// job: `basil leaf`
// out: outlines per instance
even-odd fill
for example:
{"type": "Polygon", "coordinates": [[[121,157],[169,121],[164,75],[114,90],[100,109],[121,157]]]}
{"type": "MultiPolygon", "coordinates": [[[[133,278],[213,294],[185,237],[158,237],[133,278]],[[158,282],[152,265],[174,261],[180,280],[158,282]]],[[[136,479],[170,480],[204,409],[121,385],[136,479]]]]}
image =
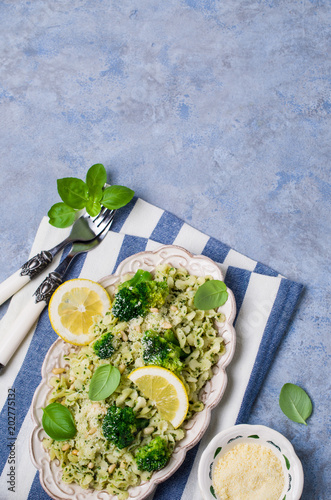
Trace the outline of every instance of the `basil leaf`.
{"type": "Polygon", "coordinates": [[[219,280],[211,280],[206,282],[198,288],[194,298],[194,304],[196,308],[203,310],[207,310],[214,309],[223,305],[227,301],[228,297],[228,293],[226,290],[226,286],[224,282],[219,280]]]}
{"type": "Polygon", "coordinates": [[[91,217],[94,217],[98,215],[101,210],[101,206],[100,201],[97,200],[93,198],[92,198],[88,200],[86,206],[86,210],[91,217]]]}
{"type": "Polygon", "coordinates": [[[120,208],[124,206],[131,201],[134,195],[134,191],[128,188],[123,186],[114,185],[106,188],[103,193],[102,205],[109,209],[116,209],[120,208]]]}
{"type": "Polygon", "coordinates": [[[80,179],[76,178],[68,177],[68,178],[57,179],[57,184],[58,192],[62,200],[69,206],[76,209],[81,209],[85,207],[88,200],[88,188],[85,182],[80,179]]]}
{"type": "Polygon", "coordinates": [[[104,364],[97,368],[91,380],[89,388],[89,396],[90,400],[94,401],[98,401],[103,400],[110,396],[114,392],[118,386],[120,381],[121,375],[117,368],[109,364],[104,364]]]}
{"type": "Polygon", "coordinates": [[[45,431],[51,438],[55,440],[60,441],[66,440],[74,437],[77,431],[76,429],[74,420],[70,410],[61,404],[55,402],[50,404],[45,408],[43,408],[42,424],[45,431]]]}
{"type": "MultiPolygon", "coordinates": [[[[86,182],[90,196],[94,196],[97,193],[99,193],[102,198],[102,189],[104,185],[107,181],[107,174],[105,168],[102,164],[95,164],[90,167],[87,173],[86,178],[86,182]]],[[[100,198],[99,201],[102,199],[100,198]]]]}
{"type": "Polygon", "coordinates": [[[279,404],[281,409],[286,416],[293,421],[307,425],[306,420],[312,413],[312,404],[311,400],[305,391],[300,387],[294,384],[286,383],[282,388],[280,393],[279,400],[279,404]]]}
{"type": "Polygon", "coordinates": [[[142,282],[151,281],[152,279],[152,275],[147,271],[141,270],[143,269],[138,269],[135,274],[132,278],[120,284],[118,288],[120,289],[132,286],[136,286],[137,284],[142,282]]]}
{"type": "Polygon", "coordinates": [[[86,204],[86,209],[89,215],[94,217],[100,213],[101,209],[101,201],[103,194],[103,187],[107,180],[107,174],[105,169],[102,164],[94,164],[88,171],[86,177],[86,182],[88,189],[88,200],[86,204]]]}
{"type": "Polygon", "coordinates": [[[75,219],[76,210],[74,208],[70,207],[64,203],[60,202],[53,205],[48,212],[49,222],[52,225],[59,228],[64,228],[72,225],[75,219]]]}

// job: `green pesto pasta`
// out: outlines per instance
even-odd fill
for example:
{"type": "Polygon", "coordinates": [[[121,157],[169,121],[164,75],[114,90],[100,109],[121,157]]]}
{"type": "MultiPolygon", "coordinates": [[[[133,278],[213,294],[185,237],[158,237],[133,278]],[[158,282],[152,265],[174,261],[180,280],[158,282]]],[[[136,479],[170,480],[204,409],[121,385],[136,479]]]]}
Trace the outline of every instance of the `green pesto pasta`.
{"type": "Polygon", "coordinates": [[[93,326],[96,339],[106,332],[111,332],[113,336],[112,342],[115,349],[111,357],[106,359],[101,359],[95,354],[91,345],[73,349],[65,358],[67,365],[66,372],[51,379],[52,391],[47,403],[58,402],[68,407],[74,418],[77,430],[75,437],[67,441],[56,441],[48,437],[43,440],[44,447],[49,451],[51,460],[58,459],[63,471],[62,480],[67,483],[76,482],[82,487],[108,491],[112,495],[117,495],[119,500],[125,500],[128,496],[128,488],[150,479],[151,473],[139,470],[135,461],[135,454],[138,448],[148,443],[158,435],[166,440],[171,451],[185,435],[185,424],[195,413],[203,410],[204,406],[199,397],[200,390],[212,376],[212,367],[225,351],[224,343],[215,327],[215,321],[225,322],[224,315],[213,310],[205,311],[197,310],[193,303],[195,293],[199,286],[212,277],[194,277],[184,269],[178,269],[165,265],[155,269],[154,279],[158,281],[167,280],[170,293],[161,307],[152,309],[145,317],[139,317],[126,322],[119,321],[110,311],[93,326]],[[184,367],[179,376],[186,388],[189,401],[189,409],[183,425],[176,429],[168,422],[161,417],[152,401],[144,398],[137,388],[126,376],[136,368],[144,366],[142,344],[141,340],[145,331],[150,330],[161,333],[170,328],[174,333],[180,346],[186,355],[183,361],[184,367]],[[108,407],[114,403],[118,406],[130,406],[139,418],[143,417],[149,419],[149,426],[137,434],[133,442],[127,448],[119,449],[104,437],[102,431],[102,422],[108,407]],[[117,367],[122,374],[120,384],[113,394],[103,401],[95,403],[89,399],[88,394],[90,380],[97,367],[110,363],[117,367]]]}

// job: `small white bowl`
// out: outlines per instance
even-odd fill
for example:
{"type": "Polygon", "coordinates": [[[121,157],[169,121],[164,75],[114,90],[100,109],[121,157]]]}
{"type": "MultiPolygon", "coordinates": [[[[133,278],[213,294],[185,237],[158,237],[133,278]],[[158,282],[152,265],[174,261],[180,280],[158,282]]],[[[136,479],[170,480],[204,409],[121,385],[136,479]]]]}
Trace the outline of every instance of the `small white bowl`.
{"type": "Polygon", "coordinates": [[[236,425],[221,432],[214,437],[204,451],[200,460],[198,474],[199,486],[204,500],[219,500],[212,483],[214,468],[220,457],[227,452],[238,443],[256,443],[270,448],[275,454],[281,462],[285,479],[285,485],[279,500],[299,500],[303,491],[304,479],[303,469],[300,461],[296,454],[292,445],[282,434],[270,428],[260,425],[251,425],[243,424],[241,425],[236,425]]]}

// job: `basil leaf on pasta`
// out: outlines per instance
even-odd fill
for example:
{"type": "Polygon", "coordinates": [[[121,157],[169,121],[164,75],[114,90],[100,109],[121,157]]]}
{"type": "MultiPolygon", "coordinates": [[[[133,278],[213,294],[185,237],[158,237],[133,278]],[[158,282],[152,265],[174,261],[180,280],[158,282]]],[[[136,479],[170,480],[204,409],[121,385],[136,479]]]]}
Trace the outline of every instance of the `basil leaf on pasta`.
{"type": "Polygon", "coordinates": [[[69,409],[59,403],[54,402],[43,408],[42,424],[45,431],[51,438],[55,440],[60,441],[66,440],[74,437],[77,431],[75,425],[73,417],[69,409]]]}
{"type": "Polygon", "coordinates": [[[194,298],[194,304],[196,308],[203,310],[207,310],[214,309],[221,306],[226,302],[228,298],[228,294],[225,283],[219,280],[211,280],[206,282],[198,288],[194,298]]]}
{"type": "Polygon", "coordinates": [[[114,392],[118,386],[120,381],[121,375],[117,368],[109,364],[105,364],[97,368],[91,380],[89,390],[89,398],[93,401],[98,401],[103,400],[110,396],[114,392]]]}

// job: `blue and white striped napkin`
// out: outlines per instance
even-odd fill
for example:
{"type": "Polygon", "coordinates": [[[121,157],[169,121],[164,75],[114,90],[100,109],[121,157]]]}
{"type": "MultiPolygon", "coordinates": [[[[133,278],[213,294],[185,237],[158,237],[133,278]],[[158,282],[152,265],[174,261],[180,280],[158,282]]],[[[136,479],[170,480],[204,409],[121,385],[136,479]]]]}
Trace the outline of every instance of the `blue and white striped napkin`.
{"type": "MultiPolygon", "coordinates": [[[[237,346],[234,358],[228,368],[228,386],[220,405],[213,411],[211,423],[200,444],[190,451],[183,465],[168,481],[158,486],[153,498],[159,500],[201,500],[197,480],[197,469],[200,456],[210,439],[219,431],[236,423],[244,423],[248,418],[251,408],[286,330],[302,289],[302,285],[286,279],[268,267],[235,251],[228,246],[191,227],[173,215],[140,199],[134,199],[130,204],[117,212],[113,226],[102,244],[91,252],[77,259],[68,274],[67,280],[79,276],[97,281],[105,275],[112,274],[123,259],[140,251],[153,250],[161,244],[174,244],[184,247],[192,253],[206,255],[218,263],[225,275],[225,282],[234,293],[237,305],[237,314],[235,325],[237,336],[237,346]]],[[[41,379],[40,371],[43,360],[50,346],[57,338],[50,325],[47,311],[43,312],[36,327],[27,337],[1,377],[0,408],[0,430],[2,437],[0,447],[0,500],[43,500],[49,498],[40,485],[38,475],[29,458],[29,438],[32,428],[32,422],[29,411],[33,394],[41,379]],[[15,426],[14,436],[8,433],[8,388],[15,390],[15,426]],[[11,451],[14,456],[15,493],[9,490],[9,474],[13,465],[8,458],[11,451]]],[[[40,224],[30,255],[51,247],[65,237],[70,230],[52,228],[45,217],[40,224]]],[[[42,278],[38,278],[36,282],[31,282],[13,298],[7,312],[0,325],[0,339],[10,331],[9,325],[17,313],[34,291],[42,278]]],[[[59,256],[53,264],[53,268],[58,264],[59,256]]]]}

